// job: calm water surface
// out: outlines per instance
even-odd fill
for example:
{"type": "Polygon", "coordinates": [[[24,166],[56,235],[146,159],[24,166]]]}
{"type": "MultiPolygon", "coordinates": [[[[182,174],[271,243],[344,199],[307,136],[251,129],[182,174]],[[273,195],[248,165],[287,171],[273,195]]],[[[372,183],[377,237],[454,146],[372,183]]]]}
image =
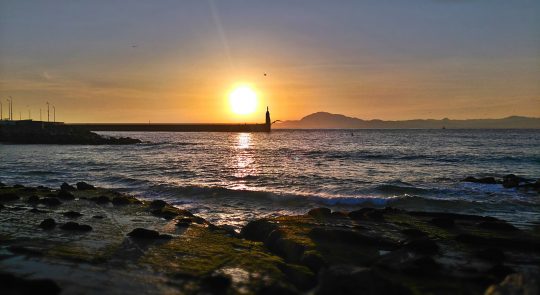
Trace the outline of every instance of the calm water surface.
{"type": "Polygon", "coordinates": [[[363,206],[391,206],[409,209],[461,212],[497,216],[524,226],[540,222],[540,196],[536,193],[505,189],[498,185],[463,183],[458,180],[468,176],[501,176],[511,173],[531,179],[540,179],[540,130],[378,130],[284,131],[276,130],[269,134],[261,133],[101,133],[107,135],[129,136],[142,139],[146,143],[129,146],[0,145],[0,181],[11,184],[46,185],[57,188],[64,181],[71,183],[83,180],[99,186],[116,188],[146,199],[164,199],[180,207],[189,209],[215,222],[240,225],[253,218],[283,214],[300,213],[317,206],[327,206],[339,210],[351,210],[363,206]]]}

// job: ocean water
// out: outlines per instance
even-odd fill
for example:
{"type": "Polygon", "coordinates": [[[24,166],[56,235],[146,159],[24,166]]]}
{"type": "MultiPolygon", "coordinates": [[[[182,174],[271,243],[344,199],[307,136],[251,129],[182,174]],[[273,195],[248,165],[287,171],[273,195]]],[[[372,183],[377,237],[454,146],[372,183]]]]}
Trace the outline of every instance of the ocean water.
{"type": "Polygon", "coordinates": [[[95,185],[113,188],[147,199],[163,199],[179,207],[188,209],[216,223],[239,226],[255,218],[285,214],[304,213],[311,208],[323,206],[346,211],[368,206],[469,213],[499,217],[524,227],[540,223],[540,197],[538,193],[504,188],[500,186],[459,182],[467,176],[490,176],[501,177],[510,173],[532,179],[540,179],[540,130],[276,130],[270,133],[176,133],[100,132],[105,135],[128,136],[142,139],[144,144],[124,146],[0,145],[0,181],[10,184],[41,185],[57,187],[64,181],[71,183],[86,181],[95,185]]]}

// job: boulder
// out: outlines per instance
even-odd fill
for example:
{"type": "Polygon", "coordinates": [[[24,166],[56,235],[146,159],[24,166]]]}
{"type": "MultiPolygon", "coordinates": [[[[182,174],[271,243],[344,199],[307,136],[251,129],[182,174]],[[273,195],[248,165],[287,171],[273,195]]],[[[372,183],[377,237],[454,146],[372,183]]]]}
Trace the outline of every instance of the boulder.
{"type": "Polygon", "coordinates": [[[62,204],[62,202],[56,198],[54,197],[46,197],[42,199],[40,199],[40,203],[41,203],[48,206],[58,206],[62,204]]]}
{"type": "Polygon", "coordinates": [[[497,248],[487,248],[474,252],[475,256],[483,260],[490,262],[499,263],[505,260],[505,256],[504,252],[497,248]]]}
{"type": "Polygon", "coordinates": [[[136,228],[133,230],[127,235],[131,237],[131,238],[143,240],[151,240],[168,239],[172,238],[170,235],[162,234],[154,230],[150,230],[142,228],[136,228]]]}
{"type": "Polygon", "coordinates": [[[428,235],[428,234],[418,229],[414,228],[409,228],[411,229],[405,229],[401,231],[403,234],[411,238],[418,238],[427,237],[428,235]]]}
{"type": "Polygon", "coordinates": [[[69,218],[77,218],[82,216],[84,214],[82,214],[78,212],[73,211],[70,211],[63,213],[63,215],[69,218]]]}
{"type": "Polygon", "coordinates": [[[331,217],[331,210],[328,208],[314,208],[316,209],[311,209],[307,214],[313,217],[318,218],[324,218],[331,217]]]}
{"type": "Polygon", "coordinates": [[[374,294],[403,295],[411,294],[410,290],[402,286],[387,279],[368,268],[345,265],[335,265],[321,272],[319,276],[319,284],[315,290],[314,294],[319,295],[358,294],[370,295],[374,294]]]}
{"type": "Polygon", "coordinates": [[[223,274],[211,274],[213,275],[206,276],[201,279],[201,285],[202,289],[210,294],[227,294],[227,291],[231,285],[232,281],[230,277],[223,274]]]}
{"type": "Polygon", "coordinates": [[[80,224],[79,224],[75,222],[68,222],[60,226],[60,228],[67,231],[86,232],[91,231],[92,229],[92,227],[88,225],[80,224]]]}
{"type": "Polygon", "coordinates": [[[295,285],[299,290],[306,291],[312,289],[316,284],[316,278],[313,272],[307,267],[294,264],[280,264],[279,268],[285,275],[289,281],[295,285]]]}
{"type": "Polygon", "coordinates": [[[383,218],[383,210],[379,210],[374,208],[363,208],[355,211],[351,211],[348,215],[350,219],[356,220],[371,219],[379,220],[383,218]]]}
{"type": "Polygon", "coordinates": [[[0,194],[0,202],[9,202],[19,200],[19,196],[17,194],[13,193],[2,193],[4,194],[0,194]]]}
{"type": "Polygon", "coordinates": [[[462,180],[462,182],[468,182],[486,184],[496,184],[498,183],[496,179],[493,177],[489,177],[477,178],[470,176],[462,180]]]}
{"type": "Polygon", "coordinates": [[[479,227],[486,229],[494,230],[499,231],[516,231],[519,229],[514,226],[510,224],[505,221],[499,220],[501,221],[484,221],[479,223],[478,226],[479,227]]]}
{"type": "Polygon", "coordinates": [[[39,227],[46,230],[54,228],[56,225],[55,219],[47,218],[40,223],[39,227]]]}
{"type": "Polygon", "coordinates": [[[421,254],[428,255],[436,254],[439,250],[439,247],[436,242],[428,238],[419,238],[421,239],[416,239],[406,242],[403,246],[403,248],[409,251],[421,254]]]}
{"type": "Polygon", "coordinates": [[[98,204],[106,204],[110,202],[111,202],[110,198],[106,196],[103,195],[98,197],[92,198],[92,202],[93,201],[98,204]]]}
{"type": "Polygon", "coordinates": [[[335,229],[318,227],[312,229],[308,234],[309,237],[317,241],[340,242],[348,244],[353,244],[373,246],[379,247],[382,249],[388,249],[388,250],[396,248],[397,244],[392,241],[380,236],[374,235],[368,235],[362,234],[353,230],[341,229],[335,229]]]}
{"type": "Polygon", "coordinates": [[[516,176],[517,175],[511,174],[510,174],[503,177],[503,187],[508,188],[514,188],[519,186],[519,183],[524,181],[524,179],[516,176]]]}
{"type": "Polygon", "coordinates": [[[149,205],[150,208],[155,209],[160,209],[168,205],[165,201],[161,200],[153,200],[149,205]]]}
{"type": "Polygon", "coordinates": [[[28,203],[34,204],[40,202],[40,198],[38,196],[34,195],[33,195],[29,197],[28,197],[26,201],[28,203]]]}
{"type": "Polygon", "coordinates": [[[447,229],[452,228],[456,225],[455,224],[454,219],[447,217],[436,217],[432,219],[431,219],[430,223],[438,227],[447,229]]]}
{"type": "Polygon", "coordinates": [[[17,277],[11,274],[4,273],[0,273],[0,283],[2,294],[31,294],[50,295],[54,295],[59,294],[62,290],[55,282],[49,279],[25,279],[17,277]]]}
{"type": "Polygon", "coordinates": [[[60,190],[57,195],[59,199],[64,200],[74,200],[75,198],[75,196],[70,192],[66,190],[60,190]]]}
{"type": "Polygon", "coordinates": [[[269,236],[271,232],[277,229],[277,225],[265,219],[261,219],[259,220],[251,221],[247,224],[241,229],[241,235],[246,239],[256,241],[265,241],[268,236],[269,236]]]}
{"type": "Polygon", "coordinates": [[[63,182],[60,187],[61,190],[70,191],[72,191],[76,189],[74,186],[67,184],[69,183],[63,182]]]}
{"type": "Polygon", "coordinates": [[[95,188],[94,186],[89,184],[85,182],[79,182],[75,184],[77,185],[76,186],[78,190],[94,190],[95,188]]]}
{"type": "Polygon", "coordinates": [[[111,202],[112,202],[113,205],[127,205],[131,203],[129,198],[125,196],[117,196],[119,197],[114,197],[111,202]]]}

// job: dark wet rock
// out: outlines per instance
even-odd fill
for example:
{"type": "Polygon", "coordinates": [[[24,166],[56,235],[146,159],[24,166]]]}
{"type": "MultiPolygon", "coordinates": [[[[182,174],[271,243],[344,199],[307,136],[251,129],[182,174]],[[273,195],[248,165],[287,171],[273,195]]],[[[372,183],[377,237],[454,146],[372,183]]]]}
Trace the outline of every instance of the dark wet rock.
{"type": "Polygon", "coordinates": [[[496,184],[498,183],[496,179],[493,177],[489,177],[477,178],[470,176],[462,180],[462,182],[468,182],[486,184],[496,184]]]}
{"type": "Polygon", "coordinates": [[[102,195],[103,196],[96,197],[91,200],[98,204],[106,204],[110,202],[111,202],[110,198],[106,196],[102,195]]]}
{"type": "Polygon", "coordinates": [[[99,215],[96,215],[92,216],[92,218],[97,219],[102,219],[105,217],[100,215],[99,215]]]}
{"type": "Polygon", "coordinates": [[[82,216],[84,215],[78,212],[73,211],[69,211],[64,213],[63,214],[63,215],[69,218],[77,218],[82,216]]]}
{"type": "Polygon", "coordinates": [[[447,228],[445,229],[453,228],[455,225],[454,219],[446,217],[434,217],[430,222],[434,225],[441,228],[447,228]]]}
{"type": "Polygon", "coordinates": [[[439,247],[436,242],[428,238],[419,238],[421,239],[416,239],[406,242],[403,246],[404,249],[421,254],[428,255],[435,254],[439,251],[439,247]]]}
{"type": "Polygon", "coordinates": [[[321,269],[328,266],[325,260],[324,259],[318,252],[314,251],[305,251],[300,261],[300,264],[304,265],[314,272],[314,273],[318,273],[321,269]]]}
{"type": "Polygon", "coordinates": [[[503,177],[503,187],[508,188],[514,188],[519,186],[520,182],[524,182],[526,180],[513,174],[510,174],[503,177]]]}
{"type": "Polygon", "coordinates": [[[316,284],[317,280],[314,274],[311,270],[306,267],[294,264],[283,264],[279,266],[280,270],[284,273],[288,280],[296,286],[299,290],[306,291],[313,288],[316,284]]]}
{"type": "Polygon", "coordinates": [[[188,227],[193,221],[192,219],[188,217],[184,217],[177,220],[176,225],[176,226],[181,227],[188,227]]]}
{"type": "Polygon", "coordinates": [[[62,202],[56,198],[54,197],[46,197],[42,199],[40,199],[40,203],[41,203],[48,206],[58,206],[62,204],[62,202]]]}
{"type": "Polygon", "coordinates": [[[489,236],[484,236],[469,234],[459,234],[454,238],[459,242],[472,245],[483,247],[492,247],[494,246],[512,249],[530,251],[540,252],[540,242],[538,239],[530,238],[505,238],[489,236]]]}
{"type": "Polygon", "coordinates": [[[211,274],[213,275],[203,277],[201,280],[201,286],[203,290],[212,294],[226,294],[228,290],[232,283],[231,277],[221,274],[211,274]]]}
{"type": "Polygon", "coordinates": [[[319,277],[319,284],[315,292],[316,295],[360,294],[370,295],[375,294],[402,295],[411,294],[410,290],[400,285],[395,283],[376,273],[368,268],[345,265],[334,266],[322,271],[319,277]]]}
{"type": "Polygon", "coordinates": [[[245,238],[249,240],[260,241],[265,241],[268,236],[269,236],[271,232],[277,229],[277,225],[265,219],[261,219],[259,220],[251,221],[247,224],[241,229],[241,235],[245,238]]]}
{"type": "Polygon", "coordinates": [[[349,218],[350,218],[354,220],[373,219],[378,220],[382,219],[384,214],[384,210],[381,210],[373,208],[364,208],[354,211],[352,211],[348,214],[349,218]]]}
{"type": "Polygon", "coordinates": [[[55,227],[56,225],[55,219],[47,218],[40,223],[39,227],[41,227],[43,229],[51,229],[55,227]]]}
{"type": "Polygon", "coordinates": [[[177,210],[171,210],[167,208],[160,208],[162,209],[157,209],[151,210],[151,213],[156,216],[159,217],[169,220],[173,219],[178,216],[178,212],[175,211],[177,210]]]}
{"type": "Polygon", "coordinates": [[[274,253],[282,257],[287,261],[298,263],[302,257],[305,250],[305,246],[293,240],[286,238],[284,234],[279,230],[274,230],[265,241],[265,245],[274,253]]]}
{"type": "Polygon", "coordinates": [[[150,230],[142,228],[137,228],[128,233],[128,234],[131,238],[145,240],[150,240],[169,239],[173,237],[169,235],[161,234],[154,230],[150,230]]]}
{"type": "Polygon", "coordinates": [[[362,234],[352,230],[339,229],[319,228],[313,228],[308,234],[308,236],[315,240],[324,241],[334,242],[338,241],[343,243],[352,244],[375,246],[380,247],[383,249],[393,249],[397,247],[397,244],[392,241],[380,236],[372,235],[368,235],[362,234]]]}
{"type": "Polygon", "coordinates": [[[277,294],[282,295],[297,295],[300,293],[296,291],[285,285],[281,283],[276,283],[278,284],[267,285],[269,286],[263,286],[257,293],[260,295],[273,295],[277,294]]]}
{"type": "Polygon", "coordinates": [[[13,193],[2,193],[4,194],[0,194],[0,202],[9,202],[19,200],[19,196],[17,194],[13,193]]]}
{"type": "Polygon", "coordinates": [[[481,228],[499,231],[517,231],[518,229],[514,226],[504,221],[484,221],[480,223],[477,225],[481,228]]]}
{"type": "Polygon", "coordinates": [[[64,200],[74,200],[75,198],[75,196],[73,194],[66,190],[60,190],[57,195],[59,199],[64,200]]]}
{"type": "Polygon", "coordinates": [[[441,270],[442,266],[438,263],[430,256],[421,256],[405,262],[400,266],[401,272],[411,275],[426,276],[430,276],[437,275],[440,270],[441,270]]]}
{"type": "Polygon", "coordinates": [[[314,208],[316,209],[311,209],[307,214],[313,217],[320,218],[326,218],[331,216],[331,210],[328,208],[314,208]]]}
{"type": "Polygon", "coordinates": [[[12,188],[25,188],[25,186],[20,184],[16,184],[12,186],[14,187],[12,188]]]}
{"type": "Polygon", "coordinates": [[[344,212],[338,211],[334,211],[331,213],[331,217],[336,218],[347,218],[348,216],[348,214],[344,212]]]}
{"type": "Polygon", "coordinates": [[[408,229],[405,229],[401,231],[403,234],[409,237],[414,238],[418,238],[427,237],[428,235],[428,234],[418,229],[412,228],[408,229]]]}
{"type": "Polygon", "coordinates": [[[474,221],[478,222],[483,221],[497,221],[498,219],[493,217],[465,214],[454,213],[442,212],[436,212],[414,211],[410,211],[406,213],[416,217],[420,217],[443,218],[450,218],[455,220],[474,221]]]}
{"type": "Polygon", "coordinates": [[[75,184],[77,185],[76,186],[78,190],[94,190],[95,188],[94,186],[89,184],[85,182],[79,182],[75,184]]]}
{"type": "Polygon", "coordinates": [[[538,278],[531,274],[517,273],[507,275],[503,281],[497,284],[492,285],[485,291],[484,295],[525,295],[540,294],[540,283],[538,278]]]}
{"type": "Polygon", "coordinates": [[[67,231],[86,232],[91,231],[92,229],[92,227],[88,225],[81,224],[74,222],[68,222],[60,226],[60,228],[67,231]]]}
{"type": "Polygon", "coordinates": [[[17,277],[11,274],[4,273],[0,273],[0,283],[2,294],[7,294],[5,295],[14,294],[28,295],[32,294],[49,295],[54,295],[58,294],[62,291],[60,287],[53,281],[49,279],[25,279],[17,277]]]}
{"type": "Polygon", "coordinates": [[[155,209],[161,209],[166,206],[168,205],[165,201],[161,200],[153,200],[149,205],[150,208],[155,209]]]}
{"type": "Polygon", "coordinates": [[[505,260],[505,255],[503,251],[497,248],[487,248],[474,252],[475,256],[481,259],[486,261],[495,263],[499,263],[505,260]]]}
{"type": "Polygon", "coordinates": [[[506,265],[501,264],[497,264],[491,268],[487,271],[487,274],[492,275],[498,281],[499,281],[506,277],[506,276],[515,272],[512,268],[506,265]]]}
{"type": "Polygon", "coordinates": [[[28,197],[26,201],[27,203],[31,203],[34,204],[39,202],[40,200],[41,199],[37,196],[35,195],[31,195],[33,196],[28,197]]]}
{"type": "Polygon", "coordinates": [[[69,183],[63,182],[60,187],[61,190],[70,191],[72,191],[76,189],[74,186],[67,184],[69,183]]]}
{"type": "Polygon", "coordinates": [[[39,208],[33,208],[31,209],[27,212],[34,213],[47,213],[48,211],[37,209],[39,208]]]}
{"type": "Polygon", "coordinates": [[[41,250],[29,247],[14,245],[8,247],[8,250],[13,253],[16,254],[24,255],[29,256],[42,256],[43,254],[43,252],[41,250]]]}
{"type": "Polygon", "coordinates": [[[120,196],[118,197],[114,197],[112,201],[113,205],[126,205],[130,204],[130,199],[124,196],[120,196]]]}

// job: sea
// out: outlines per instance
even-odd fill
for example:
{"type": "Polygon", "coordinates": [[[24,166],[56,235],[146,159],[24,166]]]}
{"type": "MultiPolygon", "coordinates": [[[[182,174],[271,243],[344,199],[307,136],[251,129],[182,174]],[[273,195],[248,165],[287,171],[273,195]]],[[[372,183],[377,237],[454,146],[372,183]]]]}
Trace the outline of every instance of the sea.
{"type": "Polygon", "coordinates": [[[351,211],[363,207],[391,207],[413,210],[455,212],[498,217],[507,220],[520,227],[540,226],[540,193],[517,189],[507,189],[497,185],[461,182],[467,176],[500,178],[510,173],[535,181],[540,178],[540,130],[440,130],[274,130],[270,133],[177,133],[155,132],[99,132],[106,136],[126,136],[141,139],[143,144],[118,146],[110,145],[94,146],[82,145],[18,145],[0,144],[0,181],[7,184],[42,185],[57,188],[64,182],[74,184],[82,180],[100,187],[112,188],[148,200],[161,199],[181,208],[187,209],[217,224],[228,224],[238,228],[253,219],[290,214],[304,214],[311,208],[326,207],[340,211],[351,211]]]}

